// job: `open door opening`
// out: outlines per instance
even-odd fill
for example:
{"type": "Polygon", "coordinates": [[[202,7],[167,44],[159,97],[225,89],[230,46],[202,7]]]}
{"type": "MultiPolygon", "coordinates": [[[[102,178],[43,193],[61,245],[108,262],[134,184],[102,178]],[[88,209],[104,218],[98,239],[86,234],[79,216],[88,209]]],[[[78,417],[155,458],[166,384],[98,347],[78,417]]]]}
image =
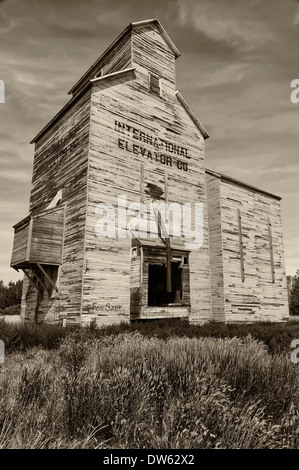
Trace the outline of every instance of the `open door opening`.
{"type": "Polygon", "coordinates": [[[166,265],[154,264],[149,264],[148,281],[148,306],[157,306],[182,305],[182,273],[181,264],[178,262],[171,262],[171,270],[172,292],[167,292],[167,269],[166,265]]]}

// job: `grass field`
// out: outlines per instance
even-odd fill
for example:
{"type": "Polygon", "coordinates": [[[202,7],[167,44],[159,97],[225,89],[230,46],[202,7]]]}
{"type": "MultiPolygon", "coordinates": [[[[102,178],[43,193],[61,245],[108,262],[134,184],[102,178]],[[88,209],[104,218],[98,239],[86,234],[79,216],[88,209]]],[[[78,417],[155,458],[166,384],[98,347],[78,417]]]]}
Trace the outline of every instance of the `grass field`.
{"type": "Polygon", "coordinates": [[[178,449],[299,448],[299,366],[290,361],[290,339],[299,338],[299,325],[295,323],[283,325],[264,324],[256,325],[235,325],[209,324],[197,327],[180,322],[155,322],[143,324],[123,325],[99,329],[93,326],[79,330],[44,325],[35,326],[8,324],[2,321],[0,325],[0,337],[6,343],[6,358],[0,377],[0,448],[121,448],[178,449]]]}

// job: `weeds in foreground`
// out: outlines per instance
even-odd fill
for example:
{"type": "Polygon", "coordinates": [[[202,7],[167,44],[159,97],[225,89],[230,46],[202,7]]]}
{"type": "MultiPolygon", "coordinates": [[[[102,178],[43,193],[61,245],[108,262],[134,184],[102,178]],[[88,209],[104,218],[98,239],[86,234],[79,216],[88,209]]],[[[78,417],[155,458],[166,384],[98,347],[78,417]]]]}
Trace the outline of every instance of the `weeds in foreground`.
{"type": "Polygon", "coordinates": [[[56,351],[37,348],[21,353],[10,354],[0,380],[0,448],[192,448],[210,449],[215,448],[297,448],[299,427],[299,384],[297,367],[284,355],[271,356],[265,345],[249,336],[242,338],[187,338],[173,337],[165,340],[155,336],[148,338],[138,332],[107,335],[97,338],[89,335],[87,330],[70,332],[56,351]]]}
{"type": "MultiPolygon", "coordinates": [[[[290,345],[292,340],[299,338],[299,322],[292,321],[284,323],[259,322],[252,324],[227,324],[220,322],[211,322],[201,325],[189,324],[185,321],[171,319],[165,320],[148,321],[139,323],[121,323],[114,325],[96,328],[94,324],[83,328],[83,336],[90,339],[99,339],[113,335],[138,332],[147,338],[156,337],[166,340],[175,336],[193,338],[213,337],[218,338],[232,338],[236,337],[243,338],[250,335],[254,338],[263,342],[271,354],[290,354],[290,345]]],[[[62,341],[68,336],[74,334],[74,327],[64,327],[48,324],[12,324],[0,319],[0,338],[4,341],[7,352],[26,351],[33,347],[39,346],[50,350],[59,348],[62,341]]]]}

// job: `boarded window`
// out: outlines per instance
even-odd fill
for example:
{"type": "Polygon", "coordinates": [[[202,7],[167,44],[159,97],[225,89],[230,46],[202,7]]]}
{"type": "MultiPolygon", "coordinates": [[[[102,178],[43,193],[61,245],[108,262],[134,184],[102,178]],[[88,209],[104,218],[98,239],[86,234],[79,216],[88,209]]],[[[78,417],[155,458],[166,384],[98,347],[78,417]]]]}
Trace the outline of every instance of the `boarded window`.
{"type": "Polygon", "coordinates": [[[158,96],[162,96],[161,79],[157,76],[151,73],[150,72],[149,76],[150,92],[157,94],[158,96]]]}

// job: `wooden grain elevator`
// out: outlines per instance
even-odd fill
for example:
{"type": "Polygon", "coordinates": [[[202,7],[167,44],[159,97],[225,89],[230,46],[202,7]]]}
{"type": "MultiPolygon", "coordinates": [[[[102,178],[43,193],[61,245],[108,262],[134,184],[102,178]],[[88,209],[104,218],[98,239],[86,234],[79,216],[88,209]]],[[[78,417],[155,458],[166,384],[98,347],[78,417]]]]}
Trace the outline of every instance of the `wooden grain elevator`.
{"type": "Polygon", "coordinates": [[[35,146],[29,215],[14,226],[15,232],[11,266],[25,273],[21,309],[22,320],[30,322],[47,322],[84,325],[95,319],[99,325],[128,321],[167,318],[181,318],[197,323],[209,321],[285,321],[288,317],[288,307],[281,220],[280,197],[205,168],[205,143],[208,133],[180,92],[176,90],[175,63],[180,53],[158,20],[154,19],[130,24],[70,90],[71,99],[32,141],[35,146]]]}

